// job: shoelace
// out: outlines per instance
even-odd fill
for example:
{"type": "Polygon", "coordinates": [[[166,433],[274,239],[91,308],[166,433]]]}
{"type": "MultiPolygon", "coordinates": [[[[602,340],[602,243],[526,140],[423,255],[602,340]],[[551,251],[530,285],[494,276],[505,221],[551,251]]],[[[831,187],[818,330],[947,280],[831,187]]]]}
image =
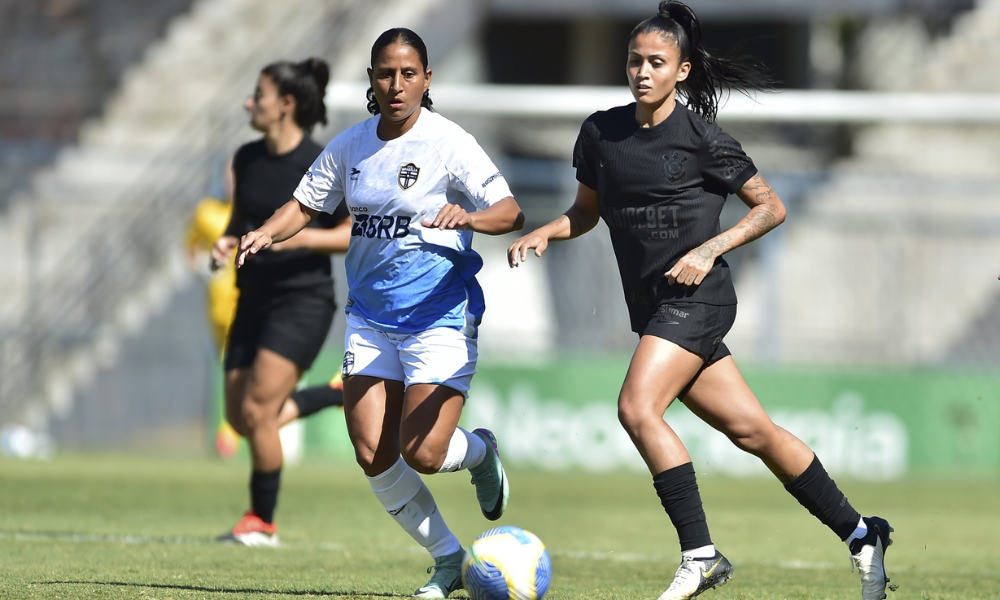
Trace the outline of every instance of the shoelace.
{"type": "Polygon", "coordinates": [[[426,571],[427,574],[431,574],[434,570],[440,571],[442,568],[442,566],[436,564],[427,568],[426,571]]]}
{"type": "Polygon", "coordinates": [[[856,566],[859,573],[865,573],[862,569],[861,563],[861,559],[860,555],[855,555],[851,554],[849,560],[852,574],[854,571],[856,566]]]}
{"type": "Polygon", "coordinates": [[[682,585],[685,578],[680,576],[683,572],[690,575],[701,575],[695,570],[693,560],[686,558],[682,558],[682,562],[677,571],[674,579],[667,591],[673,590],[682,585]]]}
{"type": "MultiPolygon", "coordinates": [[[[451,587],[452,582],[440,582],[434,581],[438,574],[439,573],[435,573],[431,578],[432,579],[419,590],[425,590],[429,588],[432,584],[437,586],[439,590],[440,589],[445,590],[451,587]]],[[[427,568],[426,573],[431,574],[435,569],[440,573],[441,567],[436,564],[427,568]]]]}

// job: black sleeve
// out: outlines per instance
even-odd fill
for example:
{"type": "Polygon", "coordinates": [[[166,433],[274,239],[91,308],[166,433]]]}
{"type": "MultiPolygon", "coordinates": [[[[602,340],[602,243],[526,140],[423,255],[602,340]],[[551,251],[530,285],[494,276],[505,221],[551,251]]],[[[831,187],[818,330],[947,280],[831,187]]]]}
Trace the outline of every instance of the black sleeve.
{"type": "Polygon", "coordinates": [[[573,165],[576,169],[576,177],[579,182],[592,189],[597,189],[596,166],[596,127],[589,117],[581,127],[573,152],[573,165]]]}
{"type": "Polygon", "coordinates": [[[332,228],[338,225],[346,219],[350,218],[350,214],[347,207],[346,200],[342,200],[332,214],[320,211],[315,220],[316,226],[324,228],[332,228]]]}
{"type": "Polygon", "coordinates": [[[731,193],[738,191],[743,184],[757,173],[757,168],[743,150],[739,142],[726,133],[718,125],[711,123],[703,140],[701,163],[701,170],[704,178],[720,184],[731,193]]]}

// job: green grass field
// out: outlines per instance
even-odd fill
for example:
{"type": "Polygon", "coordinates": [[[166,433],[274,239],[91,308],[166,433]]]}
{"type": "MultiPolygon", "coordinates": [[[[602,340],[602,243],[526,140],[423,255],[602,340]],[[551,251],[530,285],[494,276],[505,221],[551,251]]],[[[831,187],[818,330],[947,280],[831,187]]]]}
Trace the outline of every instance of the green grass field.
{"type": "MultiPolygon", "coordinates": [[[[349,465],[307,464],[286,469],[278,514],[283,548],[254,549],[213,544],[212,538],[234,523],[246,506],[246,465],[211,460],[98,457],[62,457],[49,462],[0,460],[0,599],[99,598],[211,599],[321,597],[346,598],[405,597],[426,580],[425,570],[432,562],[381,509],[357,468],[349,465]]],[[[648,477],[632,474],[602,476],[515,471],[510,474],[512,494],[508,512],[500,522],[530,528],[545,541],[553,557],[554,577],[548,599],[656,598],[669,583],[679,558],[675,535],[657,500],[648,477]]],[[[886,563],[896,590],[889,600],[1000,599],[1000,482],[946,483],[912,482],[881,485],[843,482],[854,506],[889,518],[897,531],[886,563]]],[[[790,498],[776,481],[704,479],[701,484],[714,540],[737,567],[731,583],[701,596],[707,599],[860,599],[859,575],[851,572],[846,548],[790,498]]],[[[428,480],[452,529],[465,543],[490,526],[481,516],[466,473],[435,475],[428,480]]]]}

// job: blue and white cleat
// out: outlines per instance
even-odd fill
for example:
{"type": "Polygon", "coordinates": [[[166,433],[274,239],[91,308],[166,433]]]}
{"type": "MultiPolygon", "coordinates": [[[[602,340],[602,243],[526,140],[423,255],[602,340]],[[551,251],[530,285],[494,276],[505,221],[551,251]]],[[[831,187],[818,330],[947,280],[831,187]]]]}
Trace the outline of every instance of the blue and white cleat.
{"type": "Polygon", "coordinates": [[[734,569],[731,563],[717,550],[714,557],[707,559],[698,559],[683,557],[681,563],[669,588],[659,596],[658,600],[688,600],[696,597],[708,590],[725,584],[732,578],[734,569]]]}
{"type": "Polygon", "coordinates": [[[868,533],[865,537],[853,541],[850,546],[852,566],[857,566],[861,576],[863,600],[882,600],[886,598],[886,585],[890,581],[885,572],[884,563],[884,556],[887,549],[892,543],[890,535],[894,530],[885,519],[874,517],[862,517],[868,528],[868,533]]]}
{"type": "Polygon", "coordinates": [[[476,493],[483,515],[489,520],[494,521],[500,518],[503,514],[507,505],[509,496],[509,486],[503,466],[500,460],[496,439],[493,433],[487,429],[479,428],[471,433],[480,437],[486,443],[487,453],[482,462],[477,466],[469,469],[472,476],[472,482],[476,488],[476,493]]]}

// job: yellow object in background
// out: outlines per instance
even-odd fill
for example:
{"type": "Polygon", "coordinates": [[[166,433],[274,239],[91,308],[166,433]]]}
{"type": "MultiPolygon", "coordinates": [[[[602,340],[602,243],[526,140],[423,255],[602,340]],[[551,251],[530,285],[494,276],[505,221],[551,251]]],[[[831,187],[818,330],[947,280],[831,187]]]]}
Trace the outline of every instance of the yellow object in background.
{"type": "MultiPolygon", "coordinates": [[[[205,272],[209,273],[207,266],[212,248],[217,240],[224,235],[231,216],[232,208],[231,203],[213,198],[205,198],[199,202],[194,212],[186,237],[185,247],[192,262],[200,260],[204,263],[205,272]]],[[[235,265],[231,261],[210,273],[207,285],[207,298],[206,307],[213,338],[221,354],[224,350],[229,328],[234,317],[239,294],[236,284],[236,274],[235,265]]]]}
{"type": "MultiPolygon", "coordinates": [[[[234,263],[230,261],[213,272],[209,268],[211,251],[216,241],[224,235],[232,213],[232,202],[206,197],[200,201],[194,210],[185,239],[185,246],[189,261],[198,271],[206,276],[206,308],[208,324],[220,359],[224,355],[229,329],[234,318],[239,295],[236,285],[236,271],[234,263]]],[[[231,458],[238,453],[241,443],[241,438],[224,418],[224,397],[221,387],[221,373],[219,373],[218,398],[212,416],[216,429],[214,444],[217,453],[223,458],[231,458]]]]}

